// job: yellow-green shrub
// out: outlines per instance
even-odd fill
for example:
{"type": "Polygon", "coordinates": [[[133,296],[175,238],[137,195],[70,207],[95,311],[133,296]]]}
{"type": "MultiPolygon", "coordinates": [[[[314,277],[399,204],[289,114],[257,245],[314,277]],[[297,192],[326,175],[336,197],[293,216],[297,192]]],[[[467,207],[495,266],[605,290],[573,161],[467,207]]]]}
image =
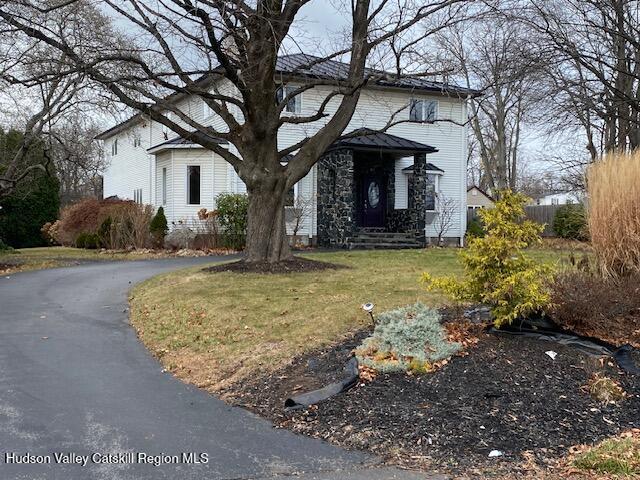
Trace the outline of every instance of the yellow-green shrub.
{"type": "Polygon", "coordinates": [[[540,234],[544,227],[534,222],[525,220],[524,206],[527,199],[524,195],[508,191],[503,191],[493,209],[483,209],[479,212],[486,231],[485,237],[470,239],[468,248],[460,253],[465,275],[463,281],[453,277],[434,278],[426,272],[422,277],[429,290],[441,290],[458,302],[477,302],[489,305],[492,309],[495,325],[509,324],[515,319],[543,309],[549,302],[549,293],[546,286],[546,278],[552,271],[550,266],[538,263],[526,256],[523,251],[527,247],[540,242],[540,234]]]}

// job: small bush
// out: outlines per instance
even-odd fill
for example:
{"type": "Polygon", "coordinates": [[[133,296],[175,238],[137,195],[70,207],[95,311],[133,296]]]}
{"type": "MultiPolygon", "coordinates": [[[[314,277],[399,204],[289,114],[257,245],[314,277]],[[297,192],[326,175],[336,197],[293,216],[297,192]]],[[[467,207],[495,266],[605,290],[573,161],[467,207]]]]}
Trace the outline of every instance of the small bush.
{"type": "Polygon", "coordinates": [[[464,267],[465,277],[462,281],[454,277],[434,278],[426,272],[423,276],[423,280],[429,290],[442,290],[457,302],[467,302],[482,303],[491,306],[497,328],[504,323],[510,324],[514,319],[542,310],[549,302],[547,279],[552,270],[550,266],[539,264],[524,255],[523,249],[540,242],[540,236],[543,226],[525,219],[524,206],[527,200],[526,196],[508,191],[503,191],[493,209],[482,209],[479,213],[486,230],[485,237],[470,239],[467,249],[460,253],[461,261],[464,267]]]}
{"type": "Polygon", "coordinates": [[[557,276],[550,285],[551,294],[548,312],[556,323],[565,328],[583,335],[592,336],[617,344],[630,343],[640,346],[640,275],[626,277],[616,280],[606,279],[589,270],[588,261],[584,259],[578,264],[586,271],[578,270],[565,272],[557,276]]]}
{"type": "Polygon", "coordinates": [[[580,204],[568,204],[559,207],[555,214],[553,224],[553,228],[555,232],[559,237],[567,239],[584,240],[588,240],[588,230],[585,207],[580,204]]]}
{"type": "Polygon", "coordinates": [[[110,216],[107,216],[101,223],[98,229],[97,234],[100,240],[101,245],[106,248],[110,248],[111,238],[111,230],[112,220],[110,216]]]}
{"type": "Polygon", "coordinates": [[[223,246],[239,250],[244,248],[246,237],[248,202],[248,197],[243,194],[234,194],[224,193],[216,196],[216,205],[217,217],[221,230],[223,246]]]}
{"type": "Polygon", "coordinates": [[[0,238],[0,252],[8,252],[13,250],[13,247],[12,247],[7,244],[0,238]]]}
{"type": "Polygon", "coordinates": [[[603,275],[609,277],[620,277],[632,274],[640,274],[640,151],[636,150],[633,154],[608,154],[606,160],[597,162],[589,168],[587,180],[589,204],[588,213],[589,232],[600,270],[603,275]]]}
{"type": "Polygon", "coordinates": [[[162,248],[164,244],[164,239],[167,233],[168,229],[168,225],[166,217],[164,213],[163,207],[161,205],[151,221],[150,226],[150,231],[152,238],[154,244],[156,248],[162,248]]]}
{"type": "Polygon", "coordinates": [[[360,363],[368,367],[384,372],[409,371],[416,373],[424,373],[431,370],[433,363],[447,358],[458,352],[461,348],[460,344],[448,342],[446,334],[440,323],[440,317],[437,311],[419,303],[383,313],[378,316],[372,336],[368,337],[356,350],[356,355],[360,363]]]}
{"type": "Polygon", "coordinates": [[[610,403],[615,403],[624,399],[626,395],[624,390],[618,382],[600,373],[594,373],[589,379],[584,388],[592,398],[599,402],[607,404],[610,403]]]}
{"type": "Polygon", "coordinates": [[[73,245],[80,234],[87,232],[96,232],[98,224],[98,219],[102,206],[102,202],[94,198],[88,198],[68,206],[61,211],[59,223],[54,237],[57,243],[67,246],[73,245]]]}
{"type": "Polygon", "coordinates": [[[96,249],[100,247],[100,240],[97,234],[86,232],[82,232],[77,238],[74,245],[78,248],[89,249],[96,249]]]}
{"type": "Polygon", "coordinates": [[[113,203],[102,209],[99,217],[100,227],[97,232],[102,239],[106,248],[113,249],[123,249],[146,248],[151,245],[151,238],[150,227],[152,216],[152,207],[148,205],[141,205],[131,201],[113,203]],[[108,225],[108,236],[106,229],[108,225]]]}
{"type": "Polygon", "coordinates": [[[468,238],[481,238],[485,236],[484,228],[480,219],[475,218],[468,223],[467,228],[467,234],[468,238]]]}

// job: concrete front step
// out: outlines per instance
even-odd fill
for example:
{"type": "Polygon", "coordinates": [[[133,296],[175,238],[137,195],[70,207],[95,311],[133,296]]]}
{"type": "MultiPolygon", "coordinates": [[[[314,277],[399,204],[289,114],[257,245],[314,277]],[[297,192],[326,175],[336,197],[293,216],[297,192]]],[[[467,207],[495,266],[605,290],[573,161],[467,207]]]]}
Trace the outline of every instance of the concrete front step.
{"type": "Polygon", "coordinates": [[[410,233],[406,233],[384,232],[362,232],[360,233],[356,233],[353,237],[362,238],[415,238],[418,234],[410,233]]]}
{"type": "Polygon", "coordinates": [[[423,246],[418,242],[404,242],[386,243],[380,242],[372,243],[358,242],[356,243],[352,242],[348,242],[349,249],[411,249],[420,248],[423,246]]]}

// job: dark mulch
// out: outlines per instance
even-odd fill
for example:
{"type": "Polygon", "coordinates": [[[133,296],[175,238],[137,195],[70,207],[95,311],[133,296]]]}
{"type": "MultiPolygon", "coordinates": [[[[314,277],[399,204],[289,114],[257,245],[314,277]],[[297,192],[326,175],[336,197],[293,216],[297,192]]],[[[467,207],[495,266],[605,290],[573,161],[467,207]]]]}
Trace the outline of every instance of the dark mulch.
{"type": "Polygon", "coordinates": [[[350,448],[366,450],[386,458],[389,462],[458,474],[464,473],[486,478],[497,471],[517,473],[523,460],[531,451],[537,464],[542,465],[566,453],[571,445],[594,442],[623,430],[640,427],[640,378],[623,375],[612,363],[601,366],[597,360],[573,348],[529,338],[503,335],[481,334],[480,342],[467,356],[456,357],[435,373],[417,377],[400,374],[379,375],[370,383],[361,385],[310,409],[286,413],[283,409],[284,400],[291,394],[315,388],[334,380],[354,348],[366,334],[362,333],[333,348],[297,358],[288,368],[243,385],[236,385],[227,393],[234,401],[272,420],[276,425],[319,438],[350,448]],[[603,405],[592,399],[582,388],[595,371],[602,371],[620,382],[628,396],[618,405],[603,405]],[[493,449],[505,452],[499,459],[487,457],[493,449]],[[549,349],[558,353],[554,361],[545,354],[549,349]]]}
{"type": "Polygon", "coordinates": [[[286,273],[316,271],[320,271],[330,269],[338,269],[349,268],[342,265],[296,257],[292,259],[276,263],[258,262],[245,262],[242,260],[234,262],[216,265],[202,269],[206,272],[226,272],[249,273],[286,273]]]}

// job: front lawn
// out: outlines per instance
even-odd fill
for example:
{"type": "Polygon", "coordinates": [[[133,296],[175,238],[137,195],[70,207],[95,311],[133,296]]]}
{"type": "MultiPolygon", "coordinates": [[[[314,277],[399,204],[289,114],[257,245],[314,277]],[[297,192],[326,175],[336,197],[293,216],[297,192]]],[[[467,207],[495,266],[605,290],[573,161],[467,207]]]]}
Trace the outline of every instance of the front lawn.
{"type": "MultiPolygon", "coordinates": [[[[462,273],[457,258],[458,249],[423,249],[399,251],[363,251],[305,254],[307,258],[345,265],[351,268],[306,273],[274,274],[205,273],[198,267],[157,277],[135,287],[131,300],[131,320],[142,340],[167,368],[186,381],[213,390],[252,374],[275,370],[300,354],[337,341],[366,324],[368,317],[360,309],[361,303],[374,302],[378,312],[398,306],[421,301],[429,305],[444,305],[445,297],[425,291],[418,281],[425,270],[435,275],[462,273]]],[[[541,260],[555,262],[569,255],[566,250],[532,250],[532,255],[541,260]]]]}

